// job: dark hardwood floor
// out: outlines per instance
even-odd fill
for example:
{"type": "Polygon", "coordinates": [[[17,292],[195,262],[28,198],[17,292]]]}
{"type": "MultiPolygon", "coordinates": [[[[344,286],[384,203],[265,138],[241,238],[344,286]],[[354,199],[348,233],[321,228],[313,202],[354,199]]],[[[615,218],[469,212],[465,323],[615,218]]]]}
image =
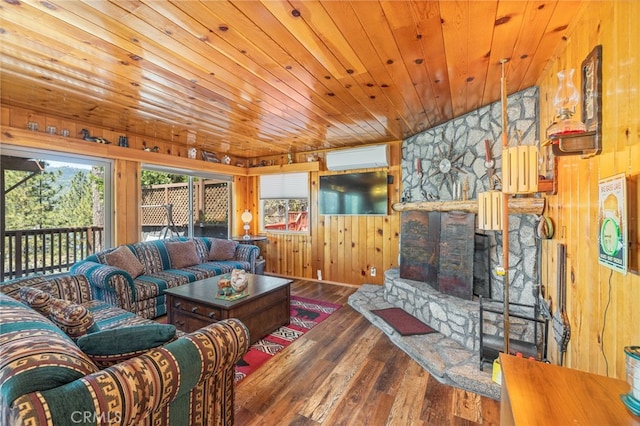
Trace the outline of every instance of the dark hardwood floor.
{"type": "Polygon", "coordinates": [[[441,384],[401,350],[391,343],[387,336],[347,304],[347,297],[357,289],[351,287],[312,281],[294,280],[291,294],[343,304],[342,308],[282,351],[237,386],[235,404],[235,424],[240,425],[456,425],[496,425],[500,423],[500,409],[499,402],[465,391],[441,384]]]}

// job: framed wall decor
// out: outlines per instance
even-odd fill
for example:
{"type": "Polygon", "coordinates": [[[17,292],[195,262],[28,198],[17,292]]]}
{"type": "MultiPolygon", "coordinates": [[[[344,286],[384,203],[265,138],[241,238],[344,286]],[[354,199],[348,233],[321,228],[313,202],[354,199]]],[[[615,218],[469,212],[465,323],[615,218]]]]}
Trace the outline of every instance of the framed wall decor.
{"type": "Polygon", "coordinates": [[[582,63],[581,69],[582,91],[582,120],[586,126],[586,131],[595,131],[599,133],[602,119],[602,45],[596,45],[582,63]]]}
{"type": "Polygon", "coordinates": [[[598,257],[599,263],[625,275],[628,268],[628,232],[626,178],[625,174],[621,173],[599,181],[598,224],[598,257]]]}

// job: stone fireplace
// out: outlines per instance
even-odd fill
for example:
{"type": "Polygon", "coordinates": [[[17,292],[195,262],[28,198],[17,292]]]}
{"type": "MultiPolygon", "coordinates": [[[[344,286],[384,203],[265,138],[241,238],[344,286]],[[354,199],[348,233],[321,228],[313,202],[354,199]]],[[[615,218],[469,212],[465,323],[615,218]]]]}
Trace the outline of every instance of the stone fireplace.
{"type": "MultiPolygon", "coordinates": [[[[497,175],[501,175],[501,104],[497,102],[403,140],[402,149],[402,185],[405,201],[423,203],[441,202],[453,200],[456,185],[466,182],[468,200],[475,200],[478,193],[489,189],[488,169],[485,164],[484,141],[489,139],[497,175]],[[453,159],[451,170],[445,176],[440,172],[439,163],[443,156],[453,159]],[[420,174],[416,169],[416,162],[420,163],[420,174]]],[[[510,214],[509,218],[510,272],[510,296],[512,302],[530,304],[534,302],[534,290],[538,280],[536,263],[535,216],[510,214]]],[[[517,129],[522,135],[521,143],[529,145],[538,142],[538,87],[532,87],[508,96],[508,118],[510,135],[514,136],[517,129]]],[[[496,267],[502,265],[502,232],[487,231],[484,238],[488,240],[490,263],[489,267],[491,284],[490,297],[499,300],[503,299],[503,280],[496,272],[496,267]]],[[[405,243],[400,240],[401,252],[405,243]]]]}
{"type": "MultiPolygon", "coordinates": [[[[496,267],[501,266],[502,233],[489,231],[478,236],[488,255],[488,261],[474,254],[475,230],[475,214],[466,215],[466,227],[473,229],[462,238],[457,227],[443,226],[441,212],[421,212],[404,212],[410,221],[420,217],[427,226],[415,226],[416,230],[400,237],[400,268],[385,272],[384,297],[386,301],[405,310],[471,350],[478,349],[479,309],[477,298],[473,296],[473,286],[450,291],[451,280],[473,281],[474,259],[488,271],[483,288],[474,293],[498,300],[503,300],[503,278],[496,273],[496,267]],[[408,262],[402,259],[408,255],[408,262]]],[[[488,166],[485,161],[485,140],[489,141],[492,156],[495,160],[495,173],[501,176],[501,110],[498,102],[403,140],[402,152],[403,202],[428,203],[449,201],[462,196],[461,186],[468,188],[464,193],[469,200],[475,200],[478,193],[489,189],[488,166]],[[443,161],[452,167],[442,168],[443,161]]],[[[530,305],[536,301],[537,287],[536,247],[534,235],[535,217],[531,215],[511,215],[509,217],[510,273],[510,301],[530,305]]],[[[508,96],[509,131],[512,136],[519,132],[522,136],[521,143],[529,145],[538,142],[538,89],[533,87],[508,96]]],[[[512,335],[519,332],[516,326],[512,331],[512,335]]],[[[461,222],[454,215],[454,223],[461,222]]]]}
{"type": "MultiPolygon", "coordinates": [[[[479,370],[479,305],[477,297],[469,294],[468,289],[459,297],[441,292],[438,276],[442,268],[447,280],[451,271],[440,267],[442,235],[441,224],[426,227],[417,222],[409,236],[400,238],[400,256],[411,254],[417,262],[404,264],[398,259],[399,267],[384,271],[384,286],[365,284],[349,297],[349,305],[360,312],[439,381],[497,399],[501,396],[499,386],[491,381],[491,372],[479,370]],[[399,307],[440,332],[421,336],[401,336],[373,312],[390,307],[399,307]],[[406,279],[406,271],[416,275],[406,279]]],[[[485,163],[484,140],[491,141],[496,173],[501,175],[501,108],[495,103],[403,140],[402,150],[402,171],[403,205],[410,208],[393,208],[421,221],[442,222],[440,212],[462,211],[471,212],[477,193],[489,189],[488,169],[485,163]],[[469,201],[452,201],[462,188],[469,201]]],[[[535,217],[529,214],[509,214],[510,276],[510,301],[530,305],[534,304],[537,284],[536,247],[534,235],[535,217]]],[[[472,232],[475,246],[482,247],[481,253],[467,247],[463,252],[444,252],[450,259],[457,258],[456,264],[472,264],[471,269],[484,269],[476,277],[473,293],[499,300],[503,299],[503,280],[496,272],[496,267],[501,266],[502,232],[489,231],[477,236],[474,225],[472,232]]],[[[508,113],[510,125],[521,133],[523,144],[531,144],[538,140],[537,108],[539,91],[534,87],[509,95],[508,113]]],[[[490,334],[501,336],[502,316],[485,315],[484,321],[490,334]]],[[[509,337],[529,341],[532,333],[525,325],[512,322],[509,337]]],[[[464,273],[455,275],[470,276],[466,265],[464,273]]],[[[454,234],[453,238],[461,242],[461,237],[454,234]]],[[[445,231],[445,243],[449,237],[445,231]]]]}

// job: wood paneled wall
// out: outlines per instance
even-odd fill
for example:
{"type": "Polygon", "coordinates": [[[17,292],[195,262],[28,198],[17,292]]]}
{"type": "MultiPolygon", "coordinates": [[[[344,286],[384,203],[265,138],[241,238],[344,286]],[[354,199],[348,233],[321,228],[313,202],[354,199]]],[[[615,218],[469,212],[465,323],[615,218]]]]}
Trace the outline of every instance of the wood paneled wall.
{"type": "MultiPolygon", "coordinates": [[[[556,299],[556,248],[558,243],[567,244],[567,307],[572,332],[565,365],[578,369],[625,379],[624,346],[640,344],[640,276],[630,273],[623,275],[598,264],[598,179],[624,172],[628,177],[640,174],[640,57],[640,27],[637,20],[640,15],[640,3],[633,1],[603,1],[589,3],[575,30],[570,34],[563,49],[539,79],[542,135],[554,116],[552,101],[557,83],[556,73],[562,69],[575,68],[578,75],[581,63],[596,45],[603,45],[603,136],[602,154],[587,160],[576,156],[558,158],[558,195],[547,197],[548,210],[557,230],[554,238],[544,243],[543,282],[547,290],[547,298],[556,299]]],[[[555,341],[550,338],[550,356],[557,360],[555,341]]],[[[575,84],[580,85],[580,77],[576,75],[575,84]]]]}
{"type": "MultiPolygon", "coordinates": [[[[400,171],[401,142],[390,143],[390,166],[386,168],[395,181],[389,185],[389,216],[318,216],[316,207],[319,175],[332,172],[310,172],[311,192],[311,231],[304,235],[270,233],[266,243],[261,243],[267,271],[275,274],[316,279],[318,270],[322,271],[323,280],[354,284],[382,284],[384,270],[398,266],[399,236],[399,214],[391,209],[391,205],[399,201],[401,180],[400,171]],[[370,276],[371,267],[376,267],[376,277],[370,276]]],[[[154,140],[153,144],[161,147],[161,154],[142,152],[143,137],[129,136],[129,148],[83,142],[75,138],[64,138],[37,132],[21,131],[29,120],[39,122],[41,132],[48,125],[71,129],[72,135],[85,126],[81,123],[75,123],[37,114],[23,108],[2,106],[2,123],[18,138],[3,136],[2,143],[12,144],[75,154],[91,155],[114,159],[114,244],[133,243],[140,239],[140,190],[138,178],[142,162],[221,173],[229,166],[186,159],[186,149],[161,140],[154,140]]],[[[240,235],[244,233],[239,217],[246,208],[254,214],[250,232],[256,235],[259,223],[258,176],[235,175],[234,179],[232,235],[240,235]]],[[[91,134],[117,141],[118,133],[91,127],[91,134]]],[[[322,161],[325,152],[294,155],[295,162],[306,162],[306,155],[314,155],[322,161]]],[[[266,159],[269,163],[286,164],[288,159],[285,155],[266,159]]]]}
{"type": "MultiPolygon", "coordinates": [[[[399,141],[390,144],[390,165],[387,169],[389,175],[394,177],[393,183],[388,185],[389,197],[389,216],[339,216],[321,215],[317,214],[319,175],[349,172],[310,172],[311,193],[310,210],[310,232],[305,235],[274,233],[267,233],[268,241],[264,255],[266,260],[266,272],[290,276],[317,279],[317,270],[321,271],[323,280],[358,285],[366,283],[373,284],[383,284],[385,270],[398,266],[400,214],[391,209],[391,205],[399,201],[401,180],[400,171],[401,145],[399,141]],[[370,276],[371,267],[376,268],[376,277],[370,276]]],[[[254,210],[257,212],[258,180],[256,176],[248,186],[256,200],[254,210]]],[[[323,153],[317,154],[322,161],[323,153]]]]}
{"type": "Polygon", "coordinates": [[[141,190],[139,177],[141,170],[141,162],[122,160],[116,160],[114,164],[114,210],[116,213],[114,216],[114,245],[126,244],[140,241],[142,225],[141,220],[141,190]]]}

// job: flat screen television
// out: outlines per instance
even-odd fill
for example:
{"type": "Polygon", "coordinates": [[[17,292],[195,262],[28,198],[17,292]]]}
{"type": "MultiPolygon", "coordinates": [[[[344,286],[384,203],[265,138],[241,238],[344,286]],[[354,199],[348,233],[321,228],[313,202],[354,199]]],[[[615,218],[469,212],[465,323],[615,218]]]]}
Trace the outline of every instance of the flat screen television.
{"type": "Polygon", "coordinates": [[[320,176],[319,191],[319,214],[324,215],[388,215],[388,195],[387,172],[382,171],[368,172],[341,174],[320,176]]]}

